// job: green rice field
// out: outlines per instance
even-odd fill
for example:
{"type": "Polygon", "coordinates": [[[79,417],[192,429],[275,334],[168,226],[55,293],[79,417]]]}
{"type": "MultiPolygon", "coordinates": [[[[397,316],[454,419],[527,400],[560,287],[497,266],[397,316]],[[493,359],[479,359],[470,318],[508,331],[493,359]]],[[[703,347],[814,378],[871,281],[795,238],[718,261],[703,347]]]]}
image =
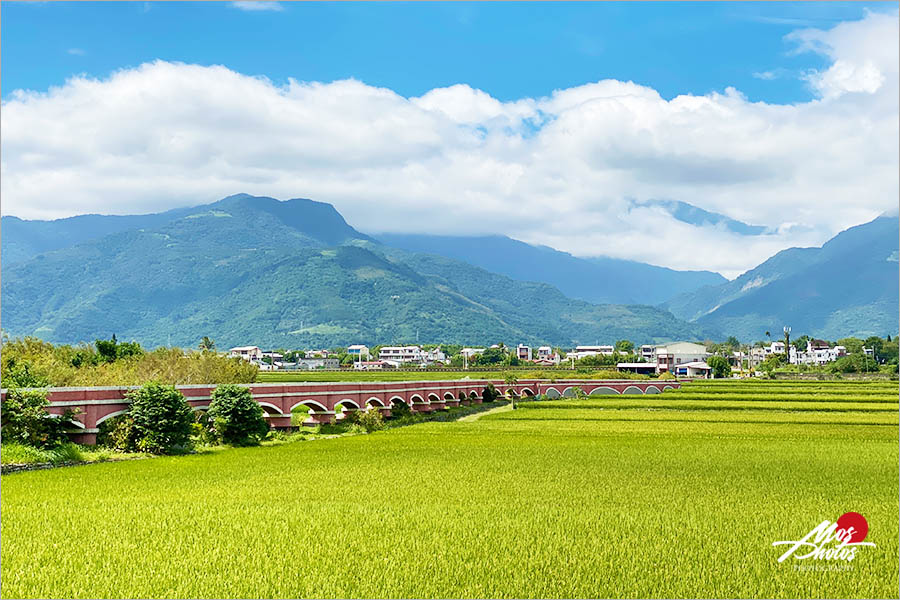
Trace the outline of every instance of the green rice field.
{"type": "Polygon", "coordinates": [[[517,411],[506,407],[465,422],[432,422],[368,434],[262,447],[11,474],[2,476],[0,591],[1,597],[503,597],[823,597],[898,598],[898,383],[703,381],[660,395],[521,402],[517,411]],[[862,548],[852,562],[777,559],[784,549],[771,546],[775,541],[800,539],[825,519],[833,521],[849,510],[865,515],[873,548],[862,548]]]}

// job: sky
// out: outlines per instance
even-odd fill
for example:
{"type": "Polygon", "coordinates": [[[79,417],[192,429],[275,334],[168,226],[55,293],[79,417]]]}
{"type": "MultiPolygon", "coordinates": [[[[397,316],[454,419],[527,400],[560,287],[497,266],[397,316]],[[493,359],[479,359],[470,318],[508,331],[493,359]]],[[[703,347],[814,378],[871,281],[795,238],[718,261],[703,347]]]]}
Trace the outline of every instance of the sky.
{"type": "Polygon", "coordinates": [[[896,209],[898,194],[898,3],[396,3],[160,2],[41,3],[0,3],[0,192],[3,214],[47,220],[84,213],[129,214],[206,203],[239,191],[282,198],[305,197],[333,203],[352,225],[367,233],[503,234],[585,256],[602,255],[633,259],[680,269],[710,269],[732,278],[788,246],[819,245],[841,230],[896,209]],[[768,229],[766,234],[747,236],[717,225],[678,222],[656,200],[676,200],[768,229]]]}

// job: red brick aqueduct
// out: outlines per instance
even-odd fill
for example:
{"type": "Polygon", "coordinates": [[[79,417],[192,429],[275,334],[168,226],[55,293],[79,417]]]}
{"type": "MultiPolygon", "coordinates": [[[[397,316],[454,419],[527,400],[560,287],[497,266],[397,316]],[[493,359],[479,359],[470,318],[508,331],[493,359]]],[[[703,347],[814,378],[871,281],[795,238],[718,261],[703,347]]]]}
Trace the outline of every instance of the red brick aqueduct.
{"type": "MultiPolygon", "coordinates": [[[[552,398],[575,396],[577,387],[589,395],[654,394],[680,387],[677,381],[629,380],[522,380],[510,385],[501,380],[465,380],[446,381],[290,383],[247,384],[254,398],[263,407],[270,425],[277,428],[291,427],[291,411],[302,405],[309,408],[309,416],[303,423],[307,425],[330,423],[355,410],[375,408],[389,418],[392,406],[401,401],[414,412],[429,412],[462,404],[481,403],[484,389],[491,382],[501,394],[522,397],[542,395],[552,398]]],[[[78,429],[72,431],[72,441],[84,444],[96,444],[98,428],[104,421],[126,412],[129,406],[125,394],[138,386],[117,387],[66,387],[48,388],[49,413],[58,415],[70,408],[78,413],[73,425],[78,429]]],[[[195,411],[208,409],[211,393],[217,385],[181,385],[176,387],[195,411]]]]}

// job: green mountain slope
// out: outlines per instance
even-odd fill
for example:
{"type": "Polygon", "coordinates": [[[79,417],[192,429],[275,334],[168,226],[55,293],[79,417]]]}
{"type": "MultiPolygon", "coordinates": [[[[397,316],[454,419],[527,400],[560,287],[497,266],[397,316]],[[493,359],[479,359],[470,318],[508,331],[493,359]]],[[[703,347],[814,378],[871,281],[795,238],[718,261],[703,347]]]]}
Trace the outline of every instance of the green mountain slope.
{"type": "Polygon", "coordinates": [[[557,288],[567,296],[596,303],[658,304],[676,295],[728,281],[720,274],[707,271],[679,271],[633,261],[605,257],[581,258],[544,246],[535,246],[503,236],[481,236],[463,237],[407,234],[382,234],[375,237],[389,246],[456,259],[522,281],[535,281],[549,284],[557,288]]]}
{"type": "Polygon", "coordinates": [[[117,334],[120,339],[136,339],[149,346],[164,344],[194,345],[204,334],[213,337],[221,347],[250,343],[266,346],[312,346],[385,341],[538,342],[566,345],[627,337],[637,341],[702,337],[716,333],[706,327],[682,323],[663,310],[645,306],[598,306],[568,298],[546,284],[526,284],[450,259],[417,255],[385,247],[351,228],[330,205],[304,200],[283,201],[239,195],[199,208],[154,228],[124,231],[3,267],[3,328],[12,335],[36,335],[55,342],[74,342],[117,334]]]}
{"type": "Polygon", "coordinates": [[[723,286],[709,287],[676,298],[663,305],[677,315],[735,335],[744,340],[763,340],[765,330],[780,332],[783,326],[790,325],[794,333],[834,339],[851,335],[859,336],[895,334],[898,330],[898,240],[900,229],[897,217],[880,217],[871,222],[857,226],[840,233],[820,248],[793,248],[779,253],[758,267],[723,286]]]}

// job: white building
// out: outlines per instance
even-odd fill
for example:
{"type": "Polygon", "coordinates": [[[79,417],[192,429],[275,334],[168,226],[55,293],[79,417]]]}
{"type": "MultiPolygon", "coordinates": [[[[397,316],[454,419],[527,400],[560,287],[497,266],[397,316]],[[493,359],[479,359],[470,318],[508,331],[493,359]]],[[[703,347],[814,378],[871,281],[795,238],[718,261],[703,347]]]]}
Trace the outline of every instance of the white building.
{"type": "Polygon", "coordinates": [[[528,361],[532,360],[532,347],[522,344],[517,345],[516,356],[521,361],[528,361]]]}
{"type": "Polygon", "coordinates": [[[355,357],[369,357],[369,349],[367,346],[360,344],[356,344],[348,347],[347,349],[347,353],[355,357]]]}
{"type": "Polygon", "coordinates": [[[771,342],[771,345],[765,348],[765,352],[767,356],[773,354],[783,354],[785,351],[785,346],[784,342],[779,341],[771,342]]]}
{"type": "Polygon", "coordinates": [[[594,356],[601,355],[610,356],[615,353],[615,348],[611,345],[599,345],[597,346],[577,346],[574,351],[568,354],[567,358],[574,356],[575,360],[579,360],[588,356],[594,356]]]}
{"type": "Polygon", "coordinates": [[[692,377],[709,378],[712,370],[710,366],[703,361],[694,361],[675,365],[674,370],[674,374],[681,376],[692,377]]]}
{"type": "Polygon", "coordinates": [[[385,368],[390,368],[392,365],[388,361],[360,361],[354,363],[354,369],[359,370],[381,370],[385,368]]]}
{"type": "Polygon", "coordinates": [[[445,362],[447,358],[445,353],[443,352],[441,348],[436,348],[425,352],[425,360],[428,364],[438,362],[442,363],[445,362]]]}
{"type": "Polygon", "coordinates": [[[258,361],[262,358],[263,354],[259,347],[253,346],[246,346],[242,347],[237,347],[229,349],[229,357],[236,357],[251,362],[258,361]]]}
{"type": "Polygon", "coordinates": [[[466,358],[470,359],[477,354],[481,354],[486,350],[483,348],[464,348],[460,351],[460,355],[466,358]]]}
{"type": "Polygon", "coordinates": [[[706,349],[705,345],[688,342],[673,342],[671,343],[654,346],[654,350],[650,362],[655,362],[657,365],[657,372],[668,371],[672,373],[677,365],[692,363],[705,363],[705,359],[711,355],[706,349]]]}
{"type": "Polygon", "coordinates": [[[649,362],[653,362],[655,351],[655,346],[645,344],[640,347],[639,353],[642,358],[649,362]]]}
{"type": "Polygon", "coordinates": [[[847,355],[846,347],[841,346],[830,347],[828,343],[822,340],[807,340],[807,347],[805,352],[798,352],[794,346],[791,346],[789,359],[791,364],[822,365],[835,361],[839,358],[847,355]]]}
{"type": "Polygon", "coordinates": [[[425,353],[420,346],[413,346],[393,347],[387,346],[381,348],[379,355],[379,359],[400,363],[408,363],[412,362],[419,363],[424,362],[427,358],[425,353]]]}

